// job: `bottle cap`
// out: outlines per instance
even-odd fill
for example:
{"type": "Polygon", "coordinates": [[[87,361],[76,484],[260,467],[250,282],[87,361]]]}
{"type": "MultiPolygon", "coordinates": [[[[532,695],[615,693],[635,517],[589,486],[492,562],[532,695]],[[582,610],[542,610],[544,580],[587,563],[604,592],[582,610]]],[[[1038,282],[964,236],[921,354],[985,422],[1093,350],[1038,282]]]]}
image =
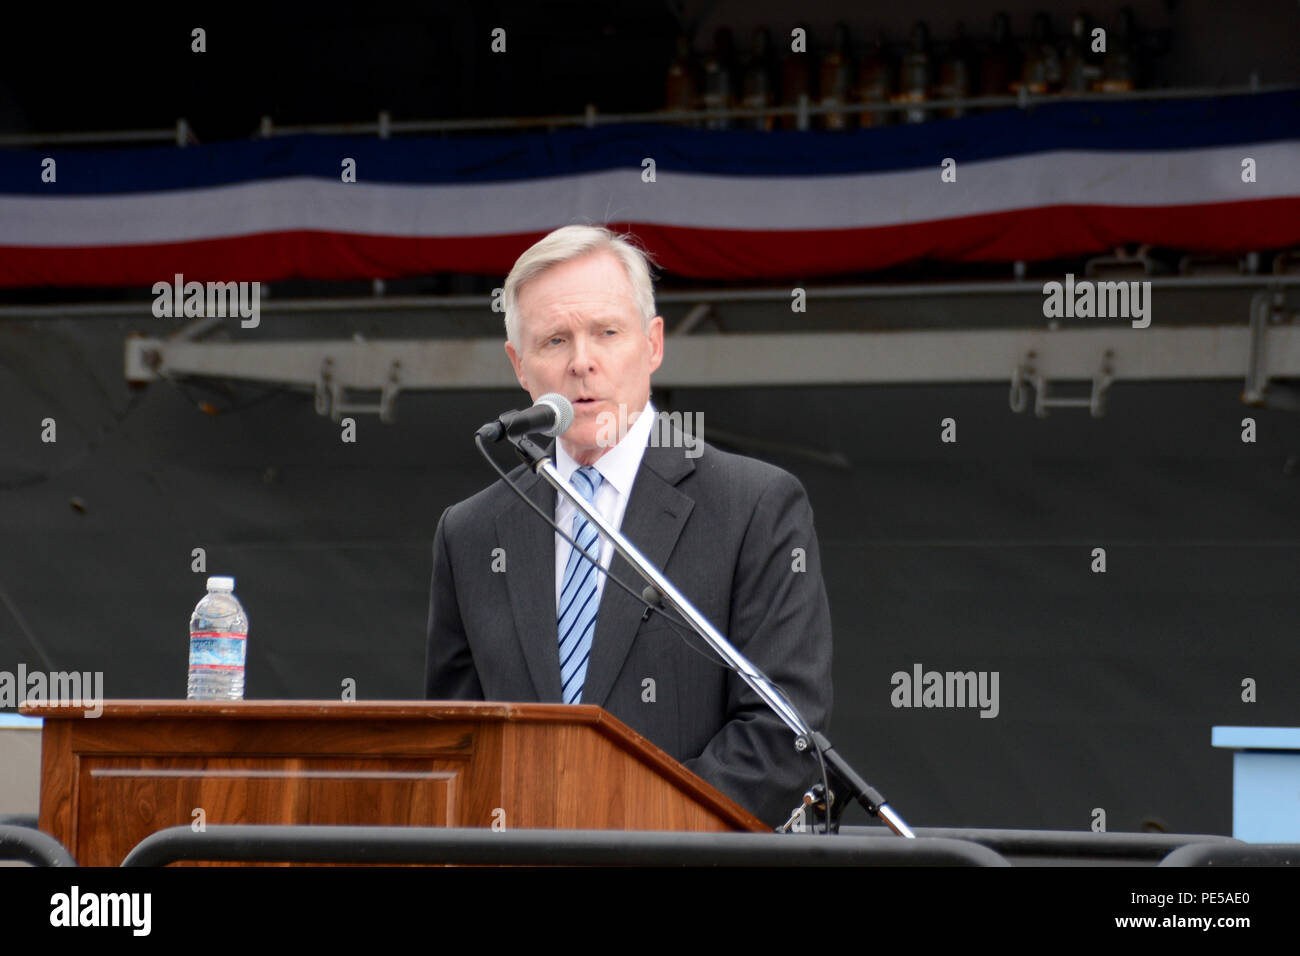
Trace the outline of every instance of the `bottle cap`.
{"type": "Polygon", "coordinates": [[[207,590],[214,591],[232,593],[234,588],[235,579],[230,576],[212,576],[207,579],[207,590]]]}

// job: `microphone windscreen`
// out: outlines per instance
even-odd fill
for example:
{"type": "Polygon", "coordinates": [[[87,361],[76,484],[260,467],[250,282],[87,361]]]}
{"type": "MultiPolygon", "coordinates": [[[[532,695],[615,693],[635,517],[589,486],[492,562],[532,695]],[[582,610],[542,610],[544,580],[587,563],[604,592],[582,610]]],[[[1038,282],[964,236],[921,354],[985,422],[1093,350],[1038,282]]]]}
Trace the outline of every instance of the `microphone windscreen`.
{"type": "Polygon", "coordinates": [[[569,429],[574,419],[574,408],[567,398],[557,393],[546,393],[537,400],[536,404],[550,404],[555,410],[557,419],[555,425],[543,433],[549,436],[556,436],[561,435],[569,429]]]}

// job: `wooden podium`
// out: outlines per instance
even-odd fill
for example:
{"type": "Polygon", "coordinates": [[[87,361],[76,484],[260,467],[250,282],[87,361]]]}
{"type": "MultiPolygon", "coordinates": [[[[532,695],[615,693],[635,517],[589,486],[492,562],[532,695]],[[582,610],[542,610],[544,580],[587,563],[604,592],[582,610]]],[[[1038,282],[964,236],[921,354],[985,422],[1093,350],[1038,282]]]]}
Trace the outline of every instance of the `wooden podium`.
{"type": "Polygon", "coordinates": [[[139,841],[157,830],[202,819],[208,824],[264,823],[440,826],[528,828],[770,832],[771,828],[597,706],[482,702],[198,701],[104,701],[102,715],[94,719],[67,705],[25,704],[20,712],[43,719],[39,828],[63,843],[82,865],[117,865],[139,841]]]}

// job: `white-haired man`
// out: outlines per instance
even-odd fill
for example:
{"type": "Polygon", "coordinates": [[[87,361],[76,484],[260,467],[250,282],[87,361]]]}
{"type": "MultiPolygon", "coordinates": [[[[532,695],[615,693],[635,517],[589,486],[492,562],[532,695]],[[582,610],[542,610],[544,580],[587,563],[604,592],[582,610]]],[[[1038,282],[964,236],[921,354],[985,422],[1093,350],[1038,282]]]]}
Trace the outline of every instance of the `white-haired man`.
{"type": "MultiPolygon", "coordinates": [[[[602,227],[570,226],[554,231],[521,254],[505,283],[506,350],[520,385],[534,398],[556,391],[574,403],[575,421],[554,446],[555,466],[743,652],[779,684],[815,727],[825,730],[832,700],[830,618],[811,509],[800,481],[779,468],[699,443],[648,441],[657,411],[650,400],[650,377],[663,359],[663,319],[656,314],[649,270],[641,250],[602,227]]],[[[601,706],[770,824],[783,821],[816,774],[811,760],[793,751],[793,735],[743,682],[679,638],[658,614],[645,619],[642,605],[612,584],[499,481],[443,512],[434,538],[425,692],[429,698],[589,703],[601,706]],[[500,547],[508,557],[506,574],[491,573],[489,557],[500,547]]],[[[522,466],[511,477],[606,570],[640,591],[640,578],[567,500],[522,466]]]]}

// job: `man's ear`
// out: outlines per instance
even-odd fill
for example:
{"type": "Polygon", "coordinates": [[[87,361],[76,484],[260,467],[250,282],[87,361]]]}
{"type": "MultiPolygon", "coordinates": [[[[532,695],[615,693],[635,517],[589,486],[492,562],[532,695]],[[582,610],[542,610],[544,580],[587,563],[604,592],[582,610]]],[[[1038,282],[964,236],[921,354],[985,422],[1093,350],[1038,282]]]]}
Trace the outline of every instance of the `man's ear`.
{"type": "Polygon", "coordinates": [[[651,352],[649,359],[649,368],[652,373],[661,365],[663,357],[664,339],[664,321],[661,316],[655,316],[650,320],[647,336],[650,342],[651,352]]]}
{"type": "Polygon", "coordinates": [[[520,358],[512,343],[508,341],[505,344],[505,349],[511,362],[518,381],[523,389],[531,395],[531,391],[528,386],[524,375],[520,358]]]}

